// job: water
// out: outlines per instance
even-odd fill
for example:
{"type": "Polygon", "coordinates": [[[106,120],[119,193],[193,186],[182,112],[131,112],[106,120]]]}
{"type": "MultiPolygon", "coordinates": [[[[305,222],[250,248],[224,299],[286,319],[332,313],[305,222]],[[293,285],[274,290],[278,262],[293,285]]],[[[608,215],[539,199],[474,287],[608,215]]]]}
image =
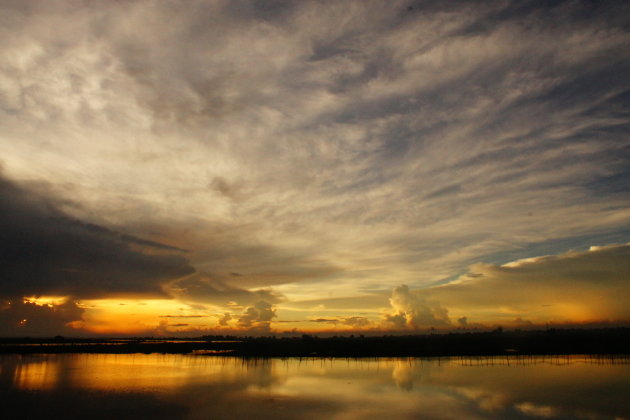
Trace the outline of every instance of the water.
{"type": "Polygon", "coordinates": [[[126,355],[67,354],[61,355],[0,356],[0,390],[3,418],[46,419],[53,418],[76,419],[332,419],[539,419],[543,418],[610,419],[630,418],[630,364],[628,358],[557,357],[414,359],[266,359],[250,360],[225,357],[143,354],[126,355]]]}

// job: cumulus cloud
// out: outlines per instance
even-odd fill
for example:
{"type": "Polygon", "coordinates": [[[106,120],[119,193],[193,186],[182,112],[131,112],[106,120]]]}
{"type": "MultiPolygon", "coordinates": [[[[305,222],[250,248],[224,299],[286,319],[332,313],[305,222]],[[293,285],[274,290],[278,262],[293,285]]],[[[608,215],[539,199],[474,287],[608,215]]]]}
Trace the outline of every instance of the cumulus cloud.
{"type": "Polygon", "coordinates": [[[14,297],[48,295],[90,298],[118,294],[164,295],[161,284],[190,273],[194,270],[180,252],[163,254],[163,251],[173,251],[174,247],[118,233],[101,226],[83,222],[67,215],[58,209],[53,202],[40,194],[21,187],[4,178],[0,178],[0,230],[2,237],[0,244],[0,282],[2,286],[1,294],[6,297],[14,297]]]}
{"type": "Polygon", "coordinates": [[[444,308],[436,301],[427,300],[417,293],[412,293],[406,285],[402,285],[394,288],[390,299],[390,303],[393,309],[394,313],[385,315],[385,321],[397,329],[409,328],[414,329],[430,327],[449,326],[450,322],[448,315],[448,310],[444,308]]]}
{"type": "Polygon", "coordinates": [[[218,322],[219,326],[224,327],[228,326],[229,320],[230,322],[233,318],[230,313],[225,312],[219,319],[218,322]]]}
{"type": "Polygon", "coordinates": [[[247,307],[243,314],[238,317],[238,326],[250,330],[258,332],[269,332],[272,319],[276,317],[276,310],[271,303],[260,301],[252,306],[247,307]]]}

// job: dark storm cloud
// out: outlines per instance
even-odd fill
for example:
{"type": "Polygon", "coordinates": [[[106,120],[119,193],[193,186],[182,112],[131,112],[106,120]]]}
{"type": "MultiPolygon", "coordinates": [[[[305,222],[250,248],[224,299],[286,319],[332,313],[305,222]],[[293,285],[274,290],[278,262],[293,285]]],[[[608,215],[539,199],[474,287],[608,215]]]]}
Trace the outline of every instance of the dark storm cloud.
{"type": "Polygon", "coordinates": [[[78,306],[74,301],[68,301],[59,305],[40,305],[20,299],[0,301],[0,336],[46,336],[62,334],[67,334],[76,335],[77,329],[72,327],[70,323],[80,323],[84,310],[78,306]]]}
{"type": "Polygon", "coordinates": [[[145,247],[157,250],[183,252],[187,252],[188,250],[149,240],[143,239],[132,235],[116,232],[102,226],[90,223],[86,223],[79,220],[64,216],[60,216],[56,219],[62,224],[68,226],[76,226],[80,229],[115,240],[145,247]]]}
{"type": "Polygon", "coordinates": [[[128,293],[154,295],[164,295],[161,283],[190,274],[193,270],[186,259],[179,255],[152,255],[136,248],[141,245],[147,250],[174,250],[170,246],[117,233],[100,226],[82,222],[66,215],[55,207],[47,198],[29,191],[4,178],[0,178],[0,281],[2,285],[1,294],[8,297],[35,296],[41,295],[74,296],[80,298],[91,298],[128,293]]]}

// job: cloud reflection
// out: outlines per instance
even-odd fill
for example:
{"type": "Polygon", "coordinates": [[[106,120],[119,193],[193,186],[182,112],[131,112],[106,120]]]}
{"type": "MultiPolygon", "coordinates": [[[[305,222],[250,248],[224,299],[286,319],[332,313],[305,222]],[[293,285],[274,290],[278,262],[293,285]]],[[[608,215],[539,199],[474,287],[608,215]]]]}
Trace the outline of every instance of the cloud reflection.
{"type": "MultiPolygon", "coordinates": [[[[630,366],[627,359],[597,359],[585,357],[524,357],[520,358],[347,360],[335,359],[247,359],[154,354],[150,355],[94,355],[2,356],[1,391],[16,397],[16,401],[39,400],[38,409],[26,407],[27,411],[45,410],[55,397],[55,408],[65,403],[82,408],[99,419],[121,407],[105,407],[113,397],[123,406],[134,401],[149,414],[164,406],[166,410],[159,418],[209,418],[312,419],[325,417],[340,419],[366,419],[378,416],[412,417],[420,413],[426,418],[444,419],[457,418],[594,418],[627,417],[630,411],[625,392],[630,384],[630,366]]],[[[17,408],[13,400],[8,400],[8,410],[17,408]]]]}

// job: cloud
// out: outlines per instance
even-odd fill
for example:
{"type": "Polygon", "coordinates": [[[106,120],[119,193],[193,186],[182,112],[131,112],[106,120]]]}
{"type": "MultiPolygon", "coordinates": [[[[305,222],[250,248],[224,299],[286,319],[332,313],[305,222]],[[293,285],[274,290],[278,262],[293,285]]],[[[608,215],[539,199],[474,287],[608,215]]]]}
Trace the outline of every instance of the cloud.
{"type": "Polygon", "coordinates": [[[0,228],[3,238],[0,242],[0,279],[3,297],[14,297],[48,295],[90,298],[116,294],[164,295],[162,284],[173,279],[189,274],[194,271],[187,260],[178,253],[161,255],[154,251],[174,251],[174,247],[121,234],[100,226],[83,222],[67,215],[58,209],[52,201],[41,195],[19,186],[4,178],[0,178],[0,228]]]}
{"type": "MultiPolygon", "coordinates": [[[[52,1],[43,3],[0,2],[3,14],[0,53],[0,141],[7,170],[12,179],[48,180],[57,198],[82,204],[72,215],[95,226],[123,226],[140,235],[172,242],[199,271],[210,273],[215,288],[262,289],[277,285],[300,286],[277,289],[290,299],[321,298],[343,287],[343,296],[359,296],[367,283],[386,290],[403,283],[419,289],[455,276],[475,261],[499,262],[498,254],[511,250],[517,258],[528,256],[528,245],[562,239],[568,249],[588,235],[615,232],[628,241],[629,197],[624,188],[629,177],[628,121],[627,4],[623,2],[454,2],[298,2],[262,7],[256,2],[212,2],[193,0],[180,8],[164,2],[134,1],[101,3],[52,1]]],[[[94,231],[90,234],[130,247],[158,248],[131,239],[94,231]]],[[[129,289],[143,289],[135,280],[132,274],[129,289]]]]}
{"type": "Polygon", "coordinates": [[[309,322],[322,323],[327,323],[336,326],[345,326],[360,330],[366,329],[374,327],[374,323],[366,317],[360,316],[350,316],[348,317],[320,318],[313,318],[309,320],[309,322]]]}
{"type": "Polygon", "coordinates": [[[218,322],[219,326],[224,327],[228,326],[229,320],[230,322],[233,318],[230,313],[225,312],[222,317],[220,317],[218,322]]]}
{"type": "Polygon", "coordinates": [[[187,237],[188,243],[194,244],[197,250],[190,258],[201,271],[211,273],[213,280],[237,287],[252,288],[267,287],[277,285],[315,280],[316,281],[333,277],[343,270],[327,260],[314,258],[307,252],[301,249],[291,249],[283,245],[281,241],[277,243],[261,244],[251,240],[251,235],[259,230],[256,226],[249,226],[245,229],[238,227],[230,227],[222,228],[223,232],[218,234],[212,229],[204,230],[205,224],[201,221],[198,232],[192,233],[187,237]]]}
{"type": "Polygon", "coordinates": [[[273,318],[276,317],[276,311],[272,304],[264,301],[260,301],[255,304],[247,308],[243,314],[238,317],[238,326],[256,332],[266,332],[270,331],[270,324],[273,318]]]}
{"type": "Polygon", "coordinates": [[[13,299],[0,301],[0,336],[42,336],[65,335],[76,335],[82,324],[82,315],[84,310],[71,300],[61,304],[49,305],[40,305],[20,299],[13,299]]]}
{"type": "Polygon", "coordinates": [[[283,301],[284,297],[280,294],[270,289],[249,290],[237,287],[226,283],[220,280],[214,279],[210,276],[199,273],[176,281],[165,288],[170,294],[178,299],[186,301],[195,301],[226,306],[230,301],[232,305],[236,304],[246,306],[252,305],[261,300],[272,303],[277,303],[283,301]]]}
{"type": "Polygon", "coordinates": [[[550,321],[571,322],[630,321],[630,311],[625,303],[629,300],[628,281],[630,274],[630,244],[592,247],[586,251],[572,251],[561,254],[530,258],[499,265],[480,263],[471,266],[469,273],[461,276],[453,283],[423,290],[422,294],[427,299],[437,299],[458,313],[475,314],[475,319],[482,317],[502,318],[511,323],[525,325],[550,321]]]}
{"type": "Polygon", "coordinates": [[[416,293],[412,293],[406,285],[402,285],[394,288],[390,299],[390,303],[394,311],[392,314],[385,314],[385,321],[397,329],[409,328],[414,329],[430,327],[447,326],[451,324],[448,314],[448,310],[442,307],[438,302],[427,300],[416,293]]]}

